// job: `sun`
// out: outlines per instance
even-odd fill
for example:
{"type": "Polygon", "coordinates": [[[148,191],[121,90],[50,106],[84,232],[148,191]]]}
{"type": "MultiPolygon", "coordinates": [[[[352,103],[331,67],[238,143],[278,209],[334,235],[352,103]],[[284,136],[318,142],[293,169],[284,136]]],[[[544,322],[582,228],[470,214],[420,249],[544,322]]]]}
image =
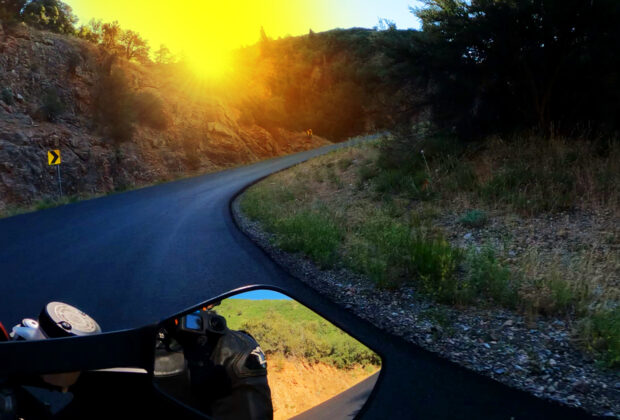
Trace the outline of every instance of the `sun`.
{"type": "Polygon", "coordinates": [[[193,48],[186,52],[186,59],[189,66],[196,76],[203,79],[216,81],[224,78],[229,75],[233,71],[232,56],[230,51],[222,49],[197,48],[193,48]]]}

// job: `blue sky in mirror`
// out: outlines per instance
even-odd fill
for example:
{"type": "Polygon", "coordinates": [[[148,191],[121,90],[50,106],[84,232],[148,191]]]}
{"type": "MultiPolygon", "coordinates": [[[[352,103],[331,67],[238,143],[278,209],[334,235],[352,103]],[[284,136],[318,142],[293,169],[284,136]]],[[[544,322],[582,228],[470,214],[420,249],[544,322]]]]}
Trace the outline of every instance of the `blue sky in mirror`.
{"type": "Polygon", "coordinates": [[[258,300],[293,300],[287,296],[277,292],[269,290],[256,290],[254,291],[246,292],[230,297],[230,299],[235,299],[258,300]]]}

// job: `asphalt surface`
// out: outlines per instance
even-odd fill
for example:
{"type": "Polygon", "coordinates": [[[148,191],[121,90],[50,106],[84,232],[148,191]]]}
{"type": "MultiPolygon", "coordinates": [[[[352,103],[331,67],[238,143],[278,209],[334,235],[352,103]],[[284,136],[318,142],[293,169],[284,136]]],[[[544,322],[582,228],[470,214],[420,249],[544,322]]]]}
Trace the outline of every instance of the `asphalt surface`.
{"type": "Polygon", "coordinates": [[[321,404],[310,409],[291,419],[292,420],[336,419],[347,420],[354,419],[370,396],[375,386],[380,373],[376,373],[343,392],[335,396],[321,404]]]}
{"type": "Polygon", "coordinates": [[[243,167],[0,220],[0,320],[10,327],[26,316],[36,317],[45,303],[54,300],[64,301],[80,308],[95,318],[106,331],[135,327],[155,322],[190,306],[231,289],[250,284],[269,284],[282,287],[349,331],[384,357],[383,369],[370,403],[364,408],[364,418],[477,418],[517,419],[582,418],[584,413],[540,400],[468,371],[381,331],[328,301],[280,268],[235,227],[229,208],[230,200],[247,185],[271,173],[331,150],[331,146],[243,167]]]}

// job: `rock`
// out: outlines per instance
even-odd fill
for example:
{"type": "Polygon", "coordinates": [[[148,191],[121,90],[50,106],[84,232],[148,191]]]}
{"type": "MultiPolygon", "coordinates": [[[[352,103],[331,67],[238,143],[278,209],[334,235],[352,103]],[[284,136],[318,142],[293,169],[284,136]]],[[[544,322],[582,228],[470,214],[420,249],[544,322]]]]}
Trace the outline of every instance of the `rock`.
{"type": "Polygon", "coordinates": [[[483,345],[486,349],[490,349],[492,347],[487,343],[483,343],[483,345]]]}
{"type": "Polygon", "coordinates": [[[467,233],[462,237],[466,240],[469,240],[473,238],[473,234],[471,233],[467,233]]]}
{"type": "Polygon", "coordinates": [[[24,98],[21,94],[17,93],[15,96],[16,100],[19,102],[24,102],[24,98]]]}
{"type": "Polygon", "coordinates": [[[549,359],[548,363],[550,366],[554,366],[558,363],[553,359],[549,359]]]}
{"type": "Polygon", "coordinates": [[[505,369],[503,368],[497,368],[499,369],[495,369],[494,372],[499,375],[501,375],[505,373],[505,369]]]}
{"type": "Polygon", "coordinates": [[[501,325],[504,327],[509,327],[513,325],[513,321],[514,320],[510,319],[506,321],[501,325]]]}
{"type": "Polygon", "coordinates": [[[586,394],[589,391],[590,387],[589,383],[583,380],[578,380],[572,384],[572,387],[573,391],[578,392],[582,394],[586,394]]]}

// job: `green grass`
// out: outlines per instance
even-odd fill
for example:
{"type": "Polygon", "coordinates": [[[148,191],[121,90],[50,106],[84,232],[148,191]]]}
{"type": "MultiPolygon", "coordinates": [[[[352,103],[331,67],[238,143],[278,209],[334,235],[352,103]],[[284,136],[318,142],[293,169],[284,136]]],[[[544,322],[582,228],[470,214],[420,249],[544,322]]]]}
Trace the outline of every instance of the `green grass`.
{"type": "Polygon", "coordinates": [[[65,195],[60,198],[46,198],[38,200],[27,206],[21,206],[9,207],[0,213],[0,218],[2,218],[14,216],[35,211],[43,210],[60,206],[77,202],[83,200],[95,198],[95,195],[73,195],[65,195]]]}
{"type": "Polygon", "coordinates": [[[427,293],[436,295],[443,300],[450,300],[456,286],[455,271],[460,258],[459,252],[448,244],[439,232],[432,232],[427,228],[412,222],[407,223],[393,220],[389,213],[396,211],[386,204],[385,210],[364,212],[362,221],[354,225],[345,216],[337,214],[342,208],[335,204],[319,206],[310,202],[297,201],[292,191],[297,187],[288,188],[283,182],[267,182],[252,187],[245,193],[241,203],[241,210],[253,220],[260,220],[268,230],[276,235],[276,243],[286,251],[303,253],[324,267],[330,267],[341,261],[353,270],[369,275],[380,287],[394,288],[407,283],[419,283],[427,293]]]}
{"type": "Polygon", "coordinates": [[[341,369],[351,368],[357,366],[380,366],[380,359],[378,355],[338,328],[302,305],[292,300],[259,300],[227,299],[215,308],[216,312],[225,317],[229,328],[249,332],[257,341],[266,354],[275,354],[287,357],[303,358],[311,362],[327,363],[341,369]]]}
{"type": "Polygon", "coordinates": [[[426,293],[436,296],[442,300],[450,300],[456,286],[455,271],[460,258],[460,253],[449,245],[441,235],[421,225],[406,224],[394,220],[384,213],[370,215],[355,231],[348,250],[348,265],[353,269],[368,275],[381,287],[395,288],[408,283],[418,284],[426,293]]]}
{"type": "Polygon", "coordinates": [[[579,336],[584,342],[588,349],[597,354],[600,358],[608,367],[615,368],[620,368],[620,308],[616,307],[612,309],[604,309],[597,312],[591,316],[582,320],[579,326],[579,336]]]}
{"type": "Polygon", "coordinates": [[[337,249],[341,241],[342,233],[337,224],[328,216],[315,211],[301,211],[288,217],[281,218],[275,228],[275,232],[279,235],[277,242],[280,247],[287,251],[301,251],[324,267],[331,267],[337,259],[337,249]]]}
{"type": "Polygon", "coordinates": [[[478,300],[483,304],[490,302],[509,308],[515,308],[518,301],[518,287],[514,282],[513,275],[509,269],[503,266],[498,260],[492,248],[486,246],[480,250],[470,249],[466,257],[466,273],[459,292],[459,297],[462,303],[471,303],[478,300]]]}

